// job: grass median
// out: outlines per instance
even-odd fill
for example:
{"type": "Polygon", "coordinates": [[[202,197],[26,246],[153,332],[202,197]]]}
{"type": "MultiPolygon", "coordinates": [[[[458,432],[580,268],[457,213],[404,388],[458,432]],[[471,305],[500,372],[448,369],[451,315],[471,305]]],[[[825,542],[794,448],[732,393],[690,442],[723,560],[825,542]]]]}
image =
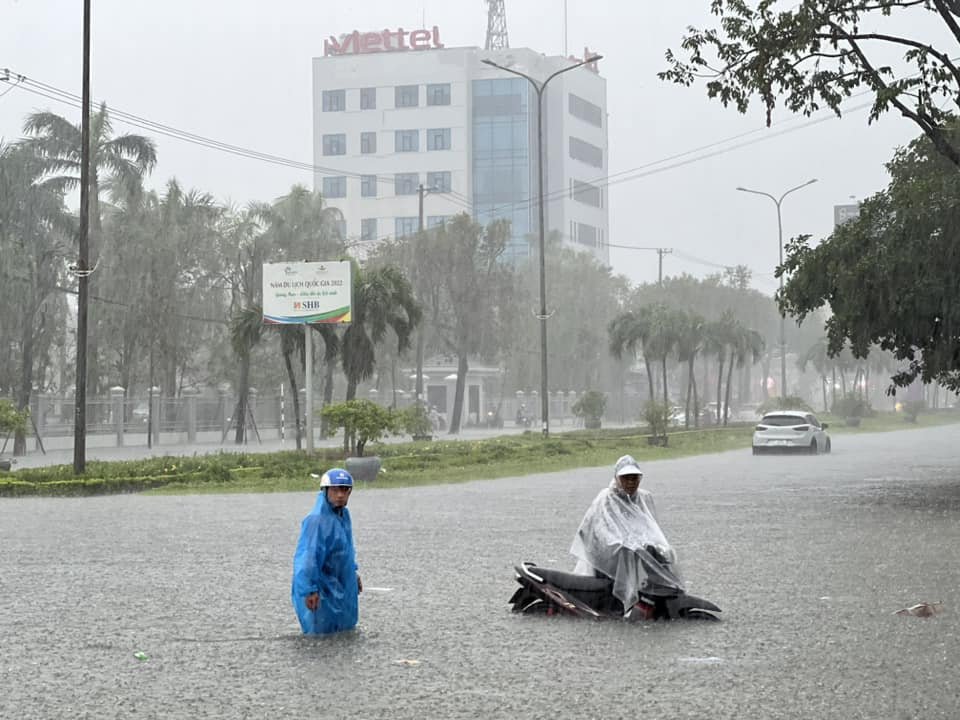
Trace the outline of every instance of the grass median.
{"type": "MultiPolygon", "coordinates": [[[[753,423],[736,426],[672,431],[666,448],[649,444],[646,427],[558,433],[546,439],[534,432],[475,441],[449,440],[374,445],[367,454],[375,454],[382,459],[382,471],[371,487],[386,488],[460,482],[611,465],[619,455],[630,453],[642,462],[750,448],[753,423]]],[[[0,475],[0,496],[69,496],[135,492],[158,494],[182,494],[244,492],[253,493],[315,490],[318,482],[309,475],[343,463],[343,451],[323,448],[312,455],[293,451],[274,453],[224,453],[178,457],[157,457],[133,461],[88,463],[85,475],[74,476],[70,465],[26,469],[0,475]]],[[[842,419],[825,416],[831,435],[911,429],[960,422],[959,412],[921,414],[916,424],[906,423],[902,415],[883,413],[862,420],[860,427],[847,427],[842,419]]]]}

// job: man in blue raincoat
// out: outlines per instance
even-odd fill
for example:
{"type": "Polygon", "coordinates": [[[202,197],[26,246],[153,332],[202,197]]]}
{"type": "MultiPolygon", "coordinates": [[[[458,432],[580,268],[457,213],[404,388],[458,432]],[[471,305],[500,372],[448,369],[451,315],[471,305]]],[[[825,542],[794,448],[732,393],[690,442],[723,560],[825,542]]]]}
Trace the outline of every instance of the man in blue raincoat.
{"type": "Polygon", "coordinates": [[[350,514],[346,507],[353,487],[353,477],[345,470],[334,467],[321,476],[321,489],[313,509],[303,520],[294,559],[291,598],[304,634],[329,634],[351,629],[356,626],[358,619],[358,594],[362,588],[355,557],[350,514]]]}

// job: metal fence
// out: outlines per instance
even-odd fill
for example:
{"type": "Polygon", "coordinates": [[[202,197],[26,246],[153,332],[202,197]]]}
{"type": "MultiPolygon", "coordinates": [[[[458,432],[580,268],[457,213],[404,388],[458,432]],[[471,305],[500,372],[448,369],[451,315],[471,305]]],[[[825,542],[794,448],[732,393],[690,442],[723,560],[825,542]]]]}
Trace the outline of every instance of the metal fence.
{"type": "MultiPolygon", "coordinates": [[[[165,397],[158,393],[151,396],[126,397],[122,388],[112,388],[109,395],[89,398],[87,404],[87,438],[92,445],[117,446],[167,445],[224,442],[236,426],[234,415],[237,407],[237,397],[231,390],[214,393],[185,392],[179,397],[165,397]]],[[[30,397],[31,423],[28,434],[28,450],[70,448],[74,434],[75,406],[72,395],[39,393],[30,397]]],[[[263,393],[251,388],[248,402],[249,412],[245,425],[248,441],[293,438],[295,425],[293,403],[290,394],[263,393]]],[[[518,427],[518,410],[528,418],[530,428],[540,424],[541,403],[536,391],[530,393],[519,392],[500,398],[486,396],[480,412],[464,413],[462,427],[518,427]],[[499,420],[495,421],[490,415],[499,409],[499,420]]],[[[551,428],[578,428],[582,423],[571,411],[581,393],[559,391],[550,394],[551,428]]],[[[605,418],[609,423],[635,422],[639,414],[640,401],[630,393],[609,394],[605,418]]],[[[395,401],[391,393],[379,399],[374,391],[363,394],[382,405],[390,405],[395,401]]],[[[412,393],[402,393],[396,397],[396,406],[401,408],[414,402],[412,393]]],[[[299,400],[302,423],[306,405],[305,390],[301,390],[299,400]]],[[[13,439],[0,437],[0,449],[7,446],[13,439]]],[[[314,396],[314,408],[322,407],[322,397],[314,396]]]]}

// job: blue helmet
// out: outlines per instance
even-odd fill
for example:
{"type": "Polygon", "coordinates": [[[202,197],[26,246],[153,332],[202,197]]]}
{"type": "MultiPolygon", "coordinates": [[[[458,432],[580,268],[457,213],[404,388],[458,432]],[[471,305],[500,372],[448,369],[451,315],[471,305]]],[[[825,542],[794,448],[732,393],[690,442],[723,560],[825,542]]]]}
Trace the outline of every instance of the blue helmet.
{"type": "Polygon", "coordinates": [[[350,473],[344,469],[340,468],[331,468],[320,477],[320,487],[323,488],[335,486],[340,486],[353,487],[353,479],[350,473]]]}

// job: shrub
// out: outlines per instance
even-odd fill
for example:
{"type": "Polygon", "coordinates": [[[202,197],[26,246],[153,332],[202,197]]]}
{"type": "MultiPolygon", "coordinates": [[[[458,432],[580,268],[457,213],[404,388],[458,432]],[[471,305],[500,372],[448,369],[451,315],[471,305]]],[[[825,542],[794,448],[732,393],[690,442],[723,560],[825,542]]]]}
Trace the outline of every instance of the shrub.
{"type": "Polygon", "coordinates": [[[583,419],[585,428],[594,429],[601,427],[601,419],[606,407],[607,399],[606,395],[598,391],[592,390],[588,390],[575,402],[571,409],[574,415],[583,419]]]}
{"type": "Polygon", "coordinates": [[[369,400],[357,399],[326,406],[319,412],[332,430],[343,428],[346,441],[358,457],[362,457],[365,445],[369,442],[376,442],[389,433],[398,434],[403,431],[402,420],[400,414],[388,408],[384,408],[369,400]]]}
{"type": "Polygon", "coordinates": [[[405,432],[415,438],[426,436],[430,436],[433,430],[433,424],[425,407],[421,404],[417,403],[406,408],[398,413],[401,426],[405,432]]]}
{"type": "Polygon", "coordinates": [[[839,417],[856,418],[868,417],[871,413],[871,408],[865,399],[859,395],[847,394],[846,396],[837,399],[833,404],[831,408],[831,414],[839,417]]]}
{"type": "Polygon", "coordinates": [[[644,418],[653,436],[665,438],[669,427],[671,412],[671,408],[669,404],[650,401],[644,406],[644,418]]]}
{"type": "Polygon", "coordinates": [[[924,401],[920,400],[906,401],[903,406],[903,410],[905,414],[905,421],[916,424],[919,413],[926,407],[924,401]]]}
{"type": "Polygon", "coordinates": [[[18,432],[25,432],[29,415],[29,410],[18,411],[12,402],[5,400],[0,400],[0,433],[6,434],[18,432]]]}

